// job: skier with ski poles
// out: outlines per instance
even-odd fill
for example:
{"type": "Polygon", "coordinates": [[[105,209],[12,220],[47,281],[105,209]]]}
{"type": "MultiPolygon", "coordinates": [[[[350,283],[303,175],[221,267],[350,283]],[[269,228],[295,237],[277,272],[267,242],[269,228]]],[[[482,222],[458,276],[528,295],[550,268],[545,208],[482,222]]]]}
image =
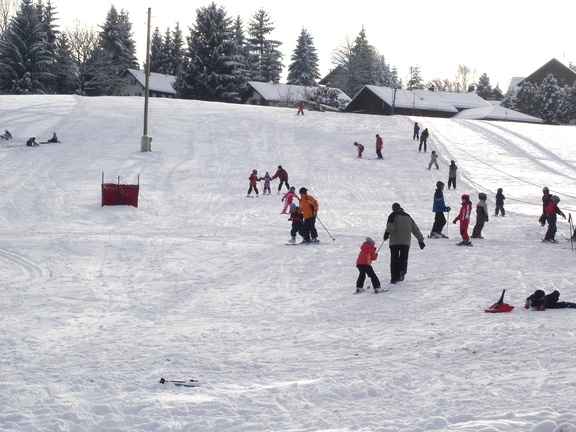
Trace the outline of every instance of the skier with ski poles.
{"type": "Polygon", "coordinates": [[[440,238],[449,238],[441,232],[446,224],[446,217],[444,216],[444,212],[450,212],[451,208],[445,205],[443,192],[445,184],[441,181],[436,182],[436,190],[434,196],[433,207],[432,211],[434,212],[435,216],[434,223],[431,232],[428,237],[437,239],[440,238]]]}

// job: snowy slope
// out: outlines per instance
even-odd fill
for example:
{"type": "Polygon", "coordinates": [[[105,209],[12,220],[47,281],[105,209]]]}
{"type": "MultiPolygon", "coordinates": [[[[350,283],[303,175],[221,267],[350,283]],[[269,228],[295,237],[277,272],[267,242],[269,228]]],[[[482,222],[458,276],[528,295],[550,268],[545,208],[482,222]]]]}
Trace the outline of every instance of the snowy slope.
{"type": "MultiPolygon", "coordinates": [[[[559,220],[558,245],[540,243],[545,231],[538,223],[543,185],[561,197],[560,208],[576,216],[575,128],[525,124],[308,112],[299,117],[294,110],[161,99],[150,100],[149,132],[154,138],[151,153],[140,153],[143,98],[85,98],[61,96],[0,96],[0,129],[9,128],[15,140],[0,142],[0,315],[0,429],[14,431],[529,431],[576,431],[575,340],[576,310],[535,312],[523,309],[524,299],[536,289],[560,290],[562,299],[576,302],[572,252],[567,221],[559,220]],[[459,167],[458,190],[444,192],[454,218],[463,193],[487,192],[492,213],[496,188],[505,189],[507,217],[491,219],[472,248],[458,248],[457,225],[448,224],[449,240],[429,240],[422,252],[413,241],[407,279],[384,294],[353,295],[357,273],[354,262],[363,239],[371,235],[379,247],[392,202],[399,202],[427,234],[432,226],[432,197],[437,179],[447,182],[447,164],[453,158],[459,167]],[[273,174],[280,163],[289,171],[291,184],[306,187],[320,203],[320,246],[285,247],[291,229],[273,181],[271,195],[247,200],[248,176],[252,169],[273,174]],[[100,207],[102,171],[107,182],[140,183],[139,207],[100,207]],[[430,154],[419,153],[411,134],[414,119],[430,130],[429,146],[440,154],[441,170],[426,170],[430,154]],[[482,310],[497,300],[503,288],[515,310],[508,314],[485,314],[482,310]],[[32,135],[43,141],[56,130],[62,142],[29,149],[22,144],[32,135]],[[157,383],[161,379],[200,379],[200,388],[185,388],[157,383]],[[374,134],[384,137],[384,161],[374,161],[374,134]],[[366,144],[365,159],[356,159],[354,140],[366,144]]],[[[383,283],[389,279],[387,243],[373,266],[383,283]]]]}

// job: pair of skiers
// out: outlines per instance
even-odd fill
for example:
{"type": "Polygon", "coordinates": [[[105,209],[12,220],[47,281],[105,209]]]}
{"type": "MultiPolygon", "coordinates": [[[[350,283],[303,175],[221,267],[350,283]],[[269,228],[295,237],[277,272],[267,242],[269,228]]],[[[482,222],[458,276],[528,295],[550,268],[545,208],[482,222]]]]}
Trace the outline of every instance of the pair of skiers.
{"type": "Polygon", "coordinates": [[[540,224],[543,226],[548,222],[548,228],[543,240],[544,242],[557,243],[555,237],[557,230],[557,215],[561,215],[565,219],[565,215],[558,206],[560,199],[558,196],[550,194],[548,188],[544,186],[542,199],[543,207],[543,212],[539,220],[540,224]]]}
{"type": "MultiPolygon", "coordinates": [[[[463,240],[458,245],[471,245],[470,237],[468,233],[469,224],[471,219],[472,205],[469,194],[463,194],[461,198],[462,199],[462,203],[460,211],[458,215],[453,221],[454,225],[460,220],[460,233],[463,240]]],[[[477,239],[483,239],[482,232],[485,223],[489,221],[488,208],[486,203],[487,195],[481,192],[478,196],[479,201],[476,207],[476,222],[472,232],[472,238],[477,239]]]]}
{"type": "Polygon", "coordinates": [[[319,206],[317,200],[312,196],[307,194],[307,189],[303,187],[299,190],[300,195],[299,206],[295,204],[290,204],[290,216],[288,220],[292,222],[291,234],[291,238],[288,243],[292,244],[296,244],[296,234],[300,234],[303,239],[301,243],[304,244],[319,243],[318,234],[315,225],[319,206]]]}

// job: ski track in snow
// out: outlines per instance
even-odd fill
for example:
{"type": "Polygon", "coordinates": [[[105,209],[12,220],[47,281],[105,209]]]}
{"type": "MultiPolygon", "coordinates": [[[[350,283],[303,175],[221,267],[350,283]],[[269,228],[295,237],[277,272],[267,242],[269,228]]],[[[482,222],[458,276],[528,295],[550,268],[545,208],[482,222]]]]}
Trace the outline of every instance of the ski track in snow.
{"type": "MultiPolygon", "coordinates": [[[[576,203],[571,195],[576,164],[570,144],[576,136],[575,129],[535,125],[308,112],[296,117],[293,110],[189,101],[151,100],[149,118],[152,152],[140,153],[142,99],[53,96],[0,97],[0,115],[16,139],[1,143],[0,247],[2,331],[0,335],[0,429],[11,431],[410,431],[493,431],[576,432],[576,387],[574,383],[574,312],[567,310],[536,312],[523,309],[524,298],[536,289],[558,289],[566,301],[576,301],[573,273],[574,251],[540,243],[545,230],[538,225],[541,186],[564,192],[560,207],[567,213],[576,203]],[[437,180],[447,181],[447,163],[454,158],[459,166],[458,190],[444,192],[450,207],[446,239],[427,239],[423,252],[412,242],[407,279],[384,293],[353,295],[357,273],[354,265],[361,242],[370,235],[379,247],[392,202],[400,202],[427,236],[433,221],[432,198],[437,180]],[[320,202],[319,245],[284,247],[291,228],[274,180],[271,195],[245,198],[251,169],[274,174],[279,163],[289,171],[291,186],[306,187],[320,202]],[[463,192],[470,193],[475,206],[479,191],[489,191],[490,220],[472,248],[457,248],[459,226],[452,224],[463,192]],[[107,182],[140,183],[139,207],[100,207],[101,173],[107,182]],[[413,120],[430,129],[429,152],[420,154],[412,137],[413,120]],[[483,314],[503,290],[516,309],[510,314],[483,314]],[[494,197],[490,191],[504,187],[507,217],[492,217],[494,197]],[[56,130],[63,144],[26,148],[27,137],[48,137],[56,130]],[[183,388],[157,383],[159,379],[200,379],[200,388],[183,388]],[[384,161],[373,160],[376,132],[384,138],[384,161]],[[442,170],[426,170],[432,149],[439,151],[442,170]],[[365,145],[364,159],[357,159],[354,140],[365,145]]],[[[389,250],[385,242],[373,267],[384,285],[389,281],[389,250]]],[[[560,219],[557,238],[566,243],[567,224],[560,219]]]]}

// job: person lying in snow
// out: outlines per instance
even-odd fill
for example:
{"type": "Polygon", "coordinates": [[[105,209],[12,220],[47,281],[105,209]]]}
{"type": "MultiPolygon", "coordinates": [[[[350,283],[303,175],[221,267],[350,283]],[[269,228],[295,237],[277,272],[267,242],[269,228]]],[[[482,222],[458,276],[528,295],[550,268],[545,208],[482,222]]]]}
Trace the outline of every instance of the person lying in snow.
{"type": "Polygon", "coordinates": [[[555,290],[547,296],[543,290],[536,290],[533,294],[526,299],[525,308],[527,309],[531,308],[534,310],[542,311],[548,309],[572,308],[576,308],[576,303],[566,302],[562,302],[558,301],[560,294],[557,290],[555,290]]]}

